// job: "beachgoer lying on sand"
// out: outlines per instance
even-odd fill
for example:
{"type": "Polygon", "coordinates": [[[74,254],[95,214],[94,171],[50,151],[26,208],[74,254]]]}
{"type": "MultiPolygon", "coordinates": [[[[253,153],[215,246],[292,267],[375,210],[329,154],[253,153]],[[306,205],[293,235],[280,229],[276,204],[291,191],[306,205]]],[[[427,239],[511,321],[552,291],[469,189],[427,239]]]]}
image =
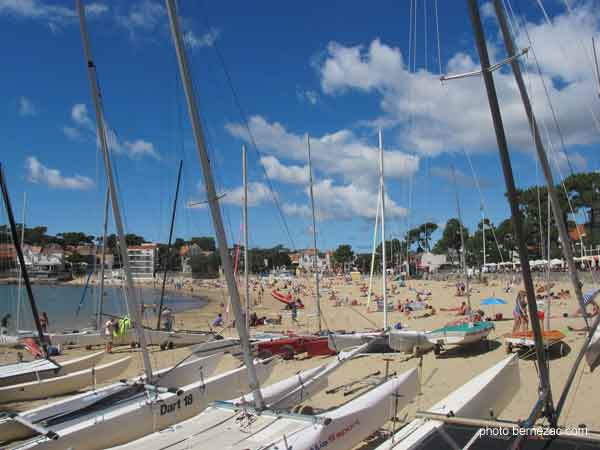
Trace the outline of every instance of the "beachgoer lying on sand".
{"type": "Polygon", "coordinates": [[[456,315],[461,316],[463,316],[469,314],[470,312],[468,305],[463,301],[460,306],[456,315]]]}
{"type": "Polygon", "coordinates": [[[477,323],[482,321],[482,316],[479,311],[478,311],[467,317],[465,317],[449,322],[445,324],[446,327],[453,326],[461,325],[469,323],[477,323]]]}

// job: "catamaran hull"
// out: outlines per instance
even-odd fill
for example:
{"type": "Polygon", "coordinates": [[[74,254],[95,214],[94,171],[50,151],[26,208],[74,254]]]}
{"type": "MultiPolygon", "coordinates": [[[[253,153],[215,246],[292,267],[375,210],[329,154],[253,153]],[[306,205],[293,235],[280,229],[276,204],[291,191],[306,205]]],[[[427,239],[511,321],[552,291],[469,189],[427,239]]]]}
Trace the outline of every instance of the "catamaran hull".
{"type": "Polygon", "coordinates": [[[104,355],[104,352],[97,352],[86,356],[62,362],[59,365],[49,360],[38,360],[27,362],[0,366],[0,387],[3,387],[32,381],[60,376],[90,368],[96,365],[104,355]]]}
{"type": "Polygon", "coordinates": [[[306,415],[301,419],[291,416],[280,416],[269,411],[258,416],[250,415],[250,421],[246,422],[247,417],[243,411],[236,412],[214,407],[200,415],[163,432],[153,434],[119,449],[124,450],[188,450],[234,450],[282,449],[305,450],[325,449],[330,450],[346,450],[352,448],[379,428],[414,398],[418,388],[418,378],[416,368],[385,383],[338,408],[316,416],[313,424],[306,415]]]}
{"type": "Polygon", "coordinates": [[[336,333],[328,335],[328,346],[331,351],[339,352],[368,343],[369,345],[366,351],[375,353],[387,351],[388,349],[387,335],[382,334],[382,332],[359,332],[355,333],[336,333]]]}
{"type": "MultiPolygon", "coordinates": [[[[155,397],[142,394],[133,399],[121,401],[116,405],[81,418],[53,427],[52,431],[58,434],[59,438],[55,440],[42,436],[33,439],[13,448],[22,450],[27,449],[48,450],[101,450],[114,446],[123,444],[176,424],[200,413],[213,401],[234,396],[236,393],[245,392],[249,389],[246,367],[239,368],[203,381],[198,381],[189,385],[181,387],[179,393],[167,393],[159,394],[155,397]]],[[[264,381],[269,375],[276,361],[272,361],[265,363],[256,363],[256,371],[260,381],[264,381]]]]}
{"type": "Polygon", "coordinates": [[[427,340],[432,344],[437,345],[467,345],[476,343],[486,339],[494,328],[493,326],[484,328],[462,331],[432,331],[426,333],[427,340]]]}
{"type": "MultiPolygon", "coordinates": [[[[517,355],[512,355],[480,374],[429,409],[428,412],[446,415],[452,415],[463,418],[490,418],[490,411],[497,417],[507,405],[508,405],[518,391],[520,384],[520,377],[517,355]]],[[[442,422],[434,420],[415,419],[374,450],[418,450],[425,439],[435,433],[438,428],[443,426],[442,422]]]]}
{"type": "Polygon", "coordinates": [[[7,335],[0,334],[0,347],[4,347],[13,348],[17,347],[19,343],[19,340],[17,336],[7,335]]]}
{"type": "MultiPolygon", "coordinates": [[[[116,383],[97,390],[81,394],[21,413],[19,417],[29,422],[36,424],[49,421],[58,417],[66,417],[78,411],[84,410],[100,403],[108,398],[120,395],[129,389],[129,385],[125,383],[116,383]]],[[[188,385],[198,381],[200,377],[208,378],[214,373],[223,355],[218,354],[199,359],[195,358],[187,361],[175,368],[168,367],[155,372],[158,385],[164,387],[172,387],[188,385]]],[[[10,442],[25,439],[34,435],[34,431],[15,420],[4,418],[0,421],[0,442],[10,442]]],[[[141,377],[142,382],[145,377],[141,377]]]]}
{"type": "Polygon", "coordinates": [[[5,403],[16,402],[48,398],[75,392],[90,386],[105,382],[116,377],[124,371],[129,365],[131,361],[131,357],[126,357],[116,361],[65,375],[31,382],[7,386],[0,388],[0,403],[5,403]]]}
{"type": "Polygon", "coordinates": [[[427,332],[414,330],[390,330],[389,335],[389,347],[395,351],[405,353],[424,352],[433,348],[433,344],[427,339],[427,332]]]}
{"type": "MultiPolygon", "coordinates": [[[[163,347],[168,347],[187,346],[206,342],[214,337],[212,333],[180,331],[149,330],[145,329],[146,341],[148,345],[157,345],[163,347]]],[[[104,335],[97,331],[84,331],[80,332],[54,334],[50,335],[51,341],[56,345],[75,347],[88,347],[104,345],[107,341],[104,335]]],[[[138,342],[136,330],[131,329],[122,335],[118,336],[114,336],[112,341],[114,346],[128,345],[138,342]]]]}

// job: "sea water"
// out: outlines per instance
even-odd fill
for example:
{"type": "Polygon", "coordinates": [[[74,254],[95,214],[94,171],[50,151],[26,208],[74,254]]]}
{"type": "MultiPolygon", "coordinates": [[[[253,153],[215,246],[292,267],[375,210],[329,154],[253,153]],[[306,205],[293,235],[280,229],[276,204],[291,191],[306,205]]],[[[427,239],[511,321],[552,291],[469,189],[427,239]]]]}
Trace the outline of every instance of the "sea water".
{"type": "MultiPolygon", "coordinates": [[[[80,286],[56,285],[33,285],[32,289],[39,314],[46,312],[49,318],[49,331],[54,332],[78,329],[94,326],[96,321],[95,316],[99,294],[99,286],[88,286],[82,301],[84,287],[80,286]]],[[[125,298],[122,287],[105,286],[102,311],[109,316],[103,317],[103,323],[110,316],[122,316],[126,314],[125,298]]],[[[16,324],[18,296],[18,285],[0,285],[0,318],[9,312],[12,316],[9,325],[11,331],[15,329],[16,324]]],[[[169,307],[174,312],[198,308],[207,304],[205,299],[183,295],[165,294],[164,305],[169,307]]],[[[35,326],[25,286],[21,287],[19,330],[33,330],[35,326]]],[[[160,290],[149,288],[136,288],[137,297],[139,302],[145,305],[157,305],[160,300],[160,290]]],[[[151,321],[157,315],[149,308],[145,309],[144,318],[151,321]]]]}

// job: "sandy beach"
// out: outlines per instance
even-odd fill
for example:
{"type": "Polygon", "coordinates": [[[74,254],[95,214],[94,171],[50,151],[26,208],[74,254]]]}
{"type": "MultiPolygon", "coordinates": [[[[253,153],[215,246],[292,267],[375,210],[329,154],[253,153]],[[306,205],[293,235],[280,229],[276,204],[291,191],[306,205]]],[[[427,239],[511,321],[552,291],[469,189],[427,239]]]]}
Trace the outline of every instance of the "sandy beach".
{"type": "MultiPolygon", "coordinates": [[[[426,409],[449,393],[506,356],[503,336],[513,329],[512,311],[518,286],[514,286],[509,294],[504,291],[505,281],[489,277],[487,282],[471,281],[473,309],[483,309],[488,316],[501,312],[505,320],[495,321],[496,331],[491,337],[495,342],[491,351],[479,347],[450,349],[437,357],[431,351],[423,356],[421,376],[422,392],[410,406],[399,414],[402,423],[412,419],[416,411],[426,409]],[[481,300],[491,296],[503,298],[508,304],[479,308],[481,300]]],[[[368,283],[364,281],[349,282],[339,277],[322,280],[321,303],[324,329],[360,331],[382,327],[382,312],[367,311],[366,296],[361,290],[368,283]],[[333,293],[338,300],[332,300],[333,293]]],[[[438,311],[431,317],[420,317],[417,311],[411,318],[399,311],[390,311],[388,324],[393,325],[399,322],[405,327],[416,330],[428,330],[439,327],[457,318],[456,312],[444,312],[440,309],[457,307],[466,298],[456,296],[456,281],[408,280],[405,287],[399,287],[397,282],[388,282],[389,300],[394,303],[415,298],[415,291],[430,291],[429,303],[438,311]]],[[[293,324],[289,312],[282,310],[283,304],[272,298],[270,293],[275,287],[286,293],[284,281],[265,288],[260,301],[258,282],[254,279],[251,294],[254,309],[259,316],[275,317],[281,314],[283,319],[281,326],[260,326],[255,331],[293,331],[299,333],[314,333],[317,329],[314,289],[310,278],[299,278],[294,281],[307,308],[299,310],[298,324],[293,324]]],[[[600,430],[600,397],[597,393],[600,372],[591,373],[586,365],[582,364],[560,421],[564,425],[584,425],[593,430],[600,430]]],[[[568,326],[583,327],[582,318],[564,318],[562,313],[572,313],[577,307],[575,297],[571,297],[553,301],[551,327],[566,334],[567,354],[561,358],[557,353],[550,363],[554,399],[559,397],[566,378],[584,339],[581,333],[569,331],[568,326]]],[[[176,313],[175,329],[207,329],[218,312],[226,312],[224,306],[227,295],[224,283],[218,280],[194,281],[192,295],[208,299],[208,304],[200,309],[176,313]]],[[[340,385],[378,370],[385,371],[386,359],[391,359],[389,366],[390,372],[402,372],[419,365],[420,359],[404,354],[392,353],[383,355],[368,355],[351,361],[336,373],[330,382],[330,387],[340,385]]],[[[526,417],[535,401],[538,382],[534,359],[522,358],[520,362],[521,389],[500,417],[514,420],[526,417]]],[[[267,383],[273,382],[304,369],[323,363],[327,358],[300,358],[293,361],[280,361],[267,383]]],[[[173,365],[190,352],[185,348],[163,351],[153,347],[150,357],[156,368],[173,365]]],[[[339,405],[353,397],[321,392],[308,403],[317,410],[339,405]]],[[[133,351],[136,357],[124,376],[134,376],[141,373],[141,359],[138,351],[133,351]]],[[[39,401],[22,404],[4,405],[1,409],[21,411],[45,403],[39,401]]],[[[220,371],[236,366],[240,362],[227,355],[221,363],[220,371]]],[[[115,359],[133,350],[121,347],[112,355],[106,355],[104,361],[115,359]]],[[[58,360],[67,359],[82,353],[81,349],[66,349],[58,360]]],[[[0,362],[13,362],[15,358],[14,350],[0,354],[0,362]]],[[[557,282],[552,291],[572,290],[566,282],[557,282]]],[[[367,449],[376,446],[377,439],[358,445],[356,449],[367,449]]],[[[381,294],[380,279],[373,282],[375,296],[381,294]]],[[[231,327],[221,332],[225,336],[234,336],[235,332],[231,327]]],[[[177,292],[191,289],[191,283],[177,292]]]]}

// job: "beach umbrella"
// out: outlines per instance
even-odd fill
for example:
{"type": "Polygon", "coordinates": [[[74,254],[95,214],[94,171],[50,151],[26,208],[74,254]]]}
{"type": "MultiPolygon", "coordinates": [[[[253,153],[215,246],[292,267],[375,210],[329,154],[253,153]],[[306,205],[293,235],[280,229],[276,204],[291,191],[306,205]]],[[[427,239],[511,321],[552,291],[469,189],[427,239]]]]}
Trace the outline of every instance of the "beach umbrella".
{"type": "MultiPolygon", "coordinates": [[[[491,305],[491,306],[507,304],[508,303],[504,300],[500,298],[494,297],[488,297],[480,302],[481,307],[482,306],[487,306],[491,305]]],[[[493,313],[495,316],[495,308],[493,308],[493,313]]]]}
{"type": "Polygon", "coordinates": [[[483,306],[492,305],[499,305],[506,304],[508,303],[504,300],[500,298],[492,297],[490,297],[483,300],[479,303],[483,306]]]}

